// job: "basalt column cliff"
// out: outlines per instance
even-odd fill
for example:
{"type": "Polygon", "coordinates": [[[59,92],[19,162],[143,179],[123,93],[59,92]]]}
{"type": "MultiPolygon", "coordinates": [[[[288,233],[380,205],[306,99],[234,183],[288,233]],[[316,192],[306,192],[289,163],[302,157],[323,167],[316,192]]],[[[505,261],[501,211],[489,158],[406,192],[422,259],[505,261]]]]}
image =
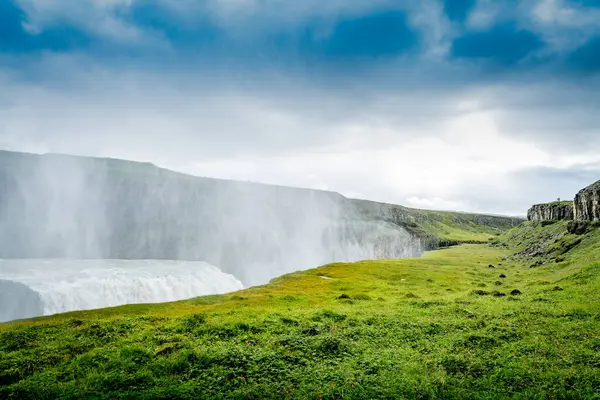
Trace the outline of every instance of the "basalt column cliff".
{"type": "Polygon", "coordinates": [[[600,181],[595,183],[582,190],[575,196],[574,205],[574,217],[576,220],[587,221],[596,221],[600,220],[600,181]]]}

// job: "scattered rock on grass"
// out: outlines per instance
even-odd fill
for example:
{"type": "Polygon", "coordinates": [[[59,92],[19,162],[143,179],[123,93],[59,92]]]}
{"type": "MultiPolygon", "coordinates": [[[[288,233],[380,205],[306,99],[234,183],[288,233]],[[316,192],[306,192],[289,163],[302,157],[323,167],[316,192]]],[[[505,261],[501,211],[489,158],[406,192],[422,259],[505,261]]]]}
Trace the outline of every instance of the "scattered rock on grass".
{"type": "Polygon", "coordinates": [[[491,294],[495,297],[502,297],[506,296],[506,294],[498,291],[495,291],[491,294]]]}
{"type": "Polygon", "coordinates": [[[495,268],[495,266],[491,264],[489,264],[488,268],[495,268]]]}
{"type": "Polygon", "coordinates": [[[553,289],[553,291],[561,291],[565,290],[563,288],[559,286],[555,286],[553,289]]]}
{"type": "Polygon", "coordinates": [[[531,265],[530,264],[530,268],[535,268],[540,266],[543,265],[543,261],[541,260],[539,260],[537,261],[531,265]]]}
{"type": "Polygon", "coordinates": [[[475,290],[473,293],[477,295],[484,296],[484,295],[488,295],[489,293],[483,290],[475,290]]]}
{"type": "Polygon", "coordinates": [[[520,290],[516,289],[510,292],[512,293],[509,293],[513,296],[521,295],[523,293],[520,290]]]}
{"type": "Polygon", "coordinates": [[[338,299],[350,299],[350,296],[346,294],[343,294],[339,296],[338,299]]]}
{"type": "Polygon", "coordinates": [[[506,278],[506,275],[504,274],[502,274],[498,277],[502,278],[506,278]]]}

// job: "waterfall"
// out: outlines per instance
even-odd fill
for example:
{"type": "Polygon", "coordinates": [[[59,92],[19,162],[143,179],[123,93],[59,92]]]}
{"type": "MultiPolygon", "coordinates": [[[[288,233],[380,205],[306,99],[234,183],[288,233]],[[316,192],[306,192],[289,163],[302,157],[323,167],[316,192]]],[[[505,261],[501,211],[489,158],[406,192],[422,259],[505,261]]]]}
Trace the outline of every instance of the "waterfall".
{"type": "Polygon", "coordinates": [[[137,303],[154,303],[181,300],[204,295],[224,293],[242,289],[242,283],[231,275],[224,273],[215,267],[203,262],[162,261],[152,260],[0,260],[0,321],[66,312],[137,303]]]}

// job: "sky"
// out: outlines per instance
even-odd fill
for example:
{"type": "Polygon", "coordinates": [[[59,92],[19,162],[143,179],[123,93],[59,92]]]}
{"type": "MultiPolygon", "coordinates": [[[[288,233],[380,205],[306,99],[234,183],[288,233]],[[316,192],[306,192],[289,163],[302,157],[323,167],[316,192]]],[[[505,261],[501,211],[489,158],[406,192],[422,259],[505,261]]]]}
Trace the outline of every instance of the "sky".
{"type": "Polygon", "coordinates": [[[423,208],[523,215],[532,203],[574,198],[575,193],[600,177],[600,0],[393,0],[0,0],[0,149],[41,153],[54,152],[137,160],[196,175],[332,190],[350,196],[423,208]]]}

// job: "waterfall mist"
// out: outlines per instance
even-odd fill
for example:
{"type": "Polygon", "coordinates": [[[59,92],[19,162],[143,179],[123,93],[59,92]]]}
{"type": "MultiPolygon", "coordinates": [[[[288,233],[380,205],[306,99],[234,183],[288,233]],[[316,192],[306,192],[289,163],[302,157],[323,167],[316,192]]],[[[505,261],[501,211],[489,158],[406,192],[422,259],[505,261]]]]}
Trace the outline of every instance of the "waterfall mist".
{"type": "MultiPolygon", "coordinates": [[[[245,285],[263,284],[272,278],[295,270],[311,268],[330,262],[415,256],[420,253],[420,242],[394,223],[365,217],[348,199],[336,193],[195,177],[162,169],[150,164],[118,160],[56,155],[32,155],[0,151],[0,259],[74,259],[171,260],[204,261],[237,278],[245,285]]],[[[0,279],[10,279],[0,264],[0,279]]],[[[47,271],[48,280],[63,279],[47,271]]]]}

